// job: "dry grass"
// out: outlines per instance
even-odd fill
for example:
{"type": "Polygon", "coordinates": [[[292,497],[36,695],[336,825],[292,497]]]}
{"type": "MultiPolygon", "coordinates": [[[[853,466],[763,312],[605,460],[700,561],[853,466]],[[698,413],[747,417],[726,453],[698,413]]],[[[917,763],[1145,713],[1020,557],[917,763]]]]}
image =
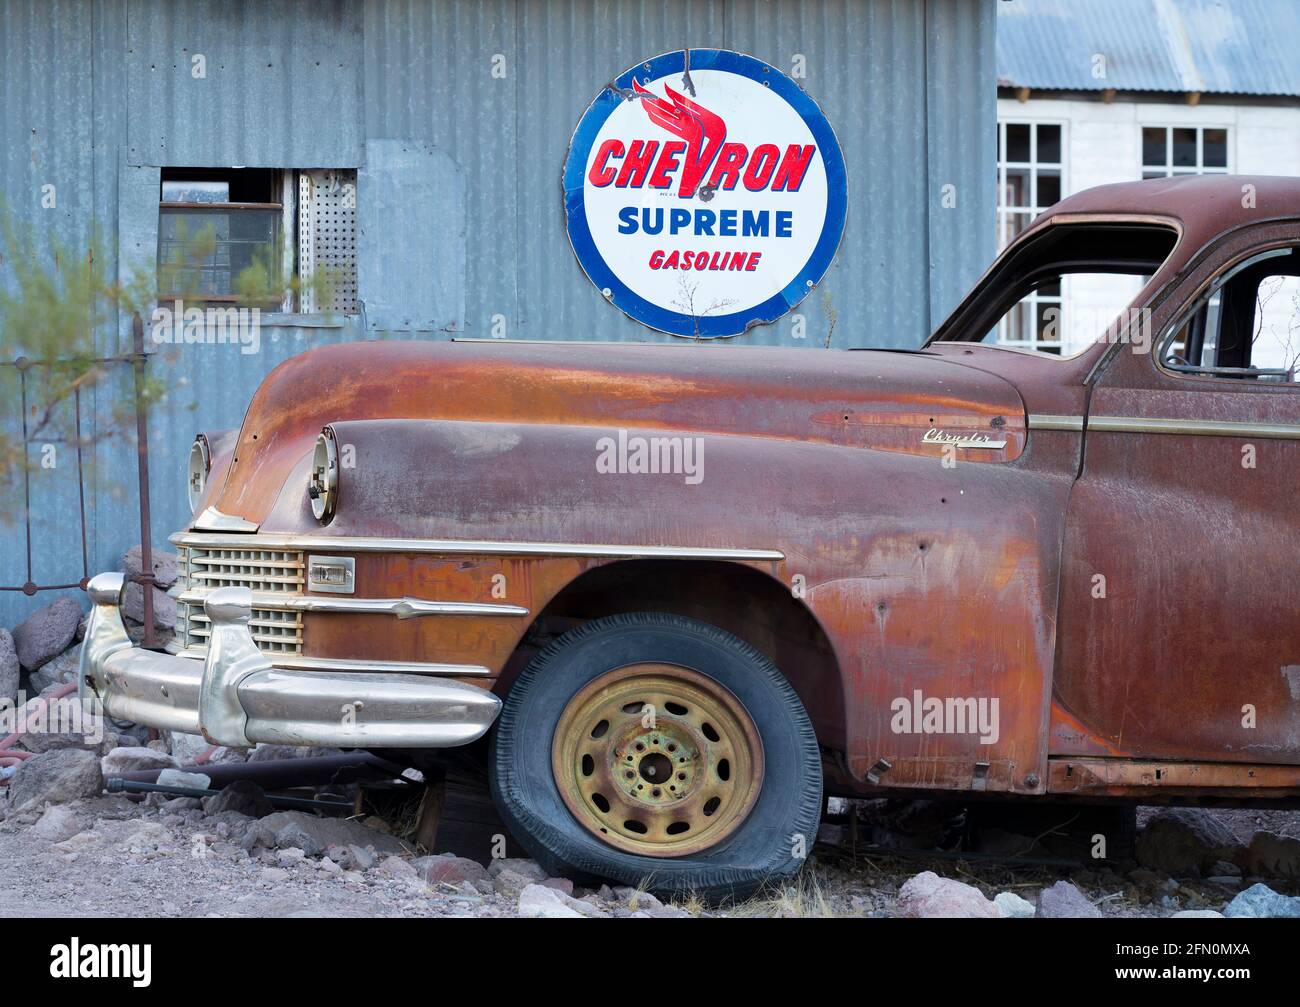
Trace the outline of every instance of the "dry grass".
{"type": "Polygon", "coordinates": [[[744,902],[729,908],[722,915],[739,917],[822,918],[843,918],[856,915],[836,907],[828,896],[815,870],[808,866],[793,881],[775,889],[764,891],[744,902]]]}

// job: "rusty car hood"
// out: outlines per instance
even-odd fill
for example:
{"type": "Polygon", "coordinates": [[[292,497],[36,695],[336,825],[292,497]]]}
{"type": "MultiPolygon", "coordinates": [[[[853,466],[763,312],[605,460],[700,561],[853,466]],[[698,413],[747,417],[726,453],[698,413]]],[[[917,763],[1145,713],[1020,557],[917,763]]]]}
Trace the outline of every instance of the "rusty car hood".
{"type": "Polygon", "coordinates": [[[291,476],[300,473],[323,425],[350,419],[435,419],[570,425],[745,436],[940,456],[943,445],[924,441],[928,431],[997,438],[1005,447],[964,452],[962,460],[997,462],[1013,461],[1025,446],[1025,407],[1014,385],[996,375],[920,351],[813,351],[725,346],[549,344],[383,341],[334,345],[315,349],[280,364],[261,384],[250,404],[230,461],[214,475],[201,505],[261,525],[291,476]]]}

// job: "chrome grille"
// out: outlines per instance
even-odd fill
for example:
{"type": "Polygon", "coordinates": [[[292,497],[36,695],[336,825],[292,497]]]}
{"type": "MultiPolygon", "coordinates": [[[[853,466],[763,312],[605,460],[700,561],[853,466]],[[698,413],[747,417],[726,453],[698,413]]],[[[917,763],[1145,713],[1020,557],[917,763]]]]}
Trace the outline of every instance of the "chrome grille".
{"type": "MultiPolygon", "coordinates": [[[[227,586],[247,587],[256,593],[302,594],[304,586],[304,555],[299,551],[254,549],[182,547],[182,591],[208,591],[227,586]]],[[[302,651],[302,613],[271,610],[253,607],[249,630],[262,653],[278,655],[300,655],[302,651]]],[[[181,602],[177,607],[177,632],[185,650],[202,652],[207,649],[210,625],[201,605],[181,602]]]]}

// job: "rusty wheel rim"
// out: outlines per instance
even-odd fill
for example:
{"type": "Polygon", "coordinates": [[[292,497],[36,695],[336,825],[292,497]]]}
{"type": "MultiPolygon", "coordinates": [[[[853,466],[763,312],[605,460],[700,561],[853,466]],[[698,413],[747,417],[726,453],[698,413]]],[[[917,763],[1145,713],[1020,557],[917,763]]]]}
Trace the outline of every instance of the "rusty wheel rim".
{"type": "Polygon", "coordinates": [[[572,698],[558,721],[552,747],[552,769],[562,798],[579,823],[605,843],[627,852],[660,857],[684,856],[712,847],[733,833],[744,821],[761,791],[764,767],[762,741],[744,705],[725,687],[689,669],[665,664],[636,664],[612,671],[592,681],[572,698]]]}

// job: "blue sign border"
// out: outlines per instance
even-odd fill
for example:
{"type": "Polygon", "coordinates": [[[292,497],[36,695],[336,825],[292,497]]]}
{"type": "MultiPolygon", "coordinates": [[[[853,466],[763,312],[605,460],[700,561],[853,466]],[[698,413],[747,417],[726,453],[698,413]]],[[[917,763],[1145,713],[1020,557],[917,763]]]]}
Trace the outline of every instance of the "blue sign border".
{"type": "Polygon", "coordinates": [[[613,273],[595,246],[586,217],[584,194],[585,174],[592,144],[609,116],[625,100],[614,88],[630,91],[634,74],[646,81],[686,71],[686,52],[682,50],[662,54],[626,70],[599,94],[584,113],[572,137],[564,168],[563,183],[568,235],[579,264],[598,289],[610,291],[610,300],[632,319],[658,330],[682,336],[715,338],[739,335],[752,325],[771,323],[795,307],[821,281],[835,256],[843,234],[847,207],[847,181],[842,151],[833,130],[817,103],[792,79],[778,69],[752,56],[728,50],[690,49],[691,70],[722,70],[742,75],[770,87],[796,110],[809,128],[821,154],[827,178],[827,212],[822,234],[805,265],[784,289],[762,303],[737,313],[697,317],[671,311],[636,294],[613,273]]]}

